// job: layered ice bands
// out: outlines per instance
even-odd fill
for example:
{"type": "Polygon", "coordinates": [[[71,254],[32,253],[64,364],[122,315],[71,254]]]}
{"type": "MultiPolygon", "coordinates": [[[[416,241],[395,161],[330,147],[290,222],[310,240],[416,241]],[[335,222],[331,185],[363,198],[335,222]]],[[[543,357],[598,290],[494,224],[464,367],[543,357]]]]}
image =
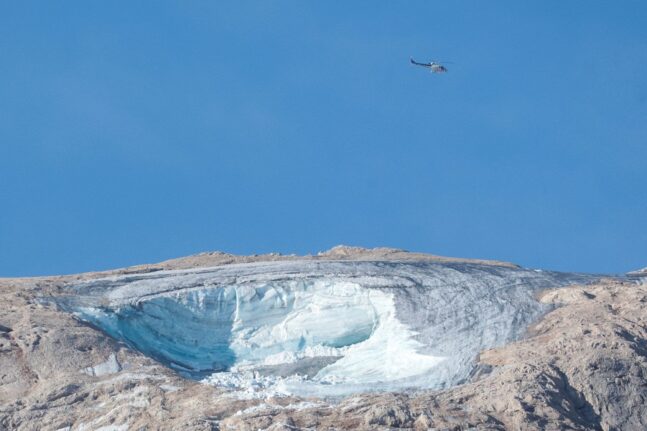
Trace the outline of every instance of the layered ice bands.
{"type": "Polygon", "coordinates": [[[517,339],[547,308],[534,299],[536,290],[589,281],[588,276],[528,270],[513,267],[461,263],[293,261],[231,265],[193,270],[167,271],[94,280],[74,287],[68,296],[57,300],[61,306],[156,360],[188,376],[215,384],[238,388],[262,387],[285,393],[321,395],[336,395],[365,390],[389,390],[407,387],[440,388],[460,383],[469,378],[479,351],[517,339]]]}

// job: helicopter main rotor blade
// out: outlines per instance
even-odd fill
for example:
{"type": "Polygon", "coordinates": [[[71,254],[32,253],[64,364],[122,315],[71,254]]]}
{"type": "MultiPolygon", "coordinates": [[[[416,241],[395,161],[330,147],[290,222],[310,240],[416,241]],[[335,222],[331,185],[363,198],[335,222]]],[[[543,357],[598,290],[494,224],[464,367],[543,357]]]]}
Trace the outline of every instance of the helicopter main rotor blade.
{"type": "Polygon", "coordinates": [[[416,61],[412,58],[410,58],[410,62],[415,65],[426,67],[431,67],[431,63],[421,63],[416,61]]]}

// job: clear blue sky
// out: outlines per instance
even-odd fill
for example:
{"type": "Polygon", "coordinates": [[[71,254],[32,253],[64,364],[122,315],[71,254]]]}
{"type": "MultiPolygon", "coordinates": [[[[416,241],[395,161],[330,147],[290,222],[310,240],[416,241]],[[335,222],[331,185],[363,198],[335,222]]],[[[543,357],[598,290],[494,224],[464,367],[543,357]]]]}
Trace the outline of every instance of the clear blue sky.
{"type": "Polygon", "coordinates": [[[575,271],[620,272],[647,266],[647,1],[520,1],[196,2],[6,1],[0,7],[0,276],[66,273],[125,266],[211,250],[248,254],[265,252],[314,253],[340,243],[367,246],[390,246],[445,255],[509,260],[526,266],[575,271]],[[433,75],[409,64],[409,58],[452,61],[447,75],[433,75]]]}

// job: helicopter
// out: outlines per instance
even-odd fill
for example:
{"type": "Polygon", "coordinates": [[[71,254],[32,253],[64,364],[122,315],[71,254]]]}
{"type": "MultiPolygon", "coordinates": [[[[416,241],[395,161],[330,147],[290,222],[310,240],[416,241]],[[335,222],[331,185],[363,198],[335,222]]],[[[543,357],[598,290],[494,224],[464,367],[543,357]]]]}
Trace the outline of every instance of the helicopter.
{"type": "Polygon", "coordinates": [[[432,73],[443,73],[447,72],[447,68],[438,62],[432,61],[429,63],[423,63],[417,62],[412,58],[410,58],[410,62],[415,65],[424,67],[429,68],[432,73]]]}

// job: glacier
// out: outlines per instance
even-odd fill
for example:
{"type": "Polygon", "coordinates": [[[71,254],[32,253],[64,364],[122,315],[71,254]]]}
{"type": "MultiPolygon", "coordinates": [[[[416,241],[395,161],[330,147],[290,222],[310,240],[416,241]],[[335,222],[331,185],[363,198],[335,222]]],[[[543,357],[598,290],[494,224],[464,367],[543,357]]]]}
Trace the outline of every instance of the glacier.
{"type": "Polygon", "coordinates": [[[64,296],[54,299],[59,306],[133,348],[188,377],[238,391],[254,392],[260,389],[279,394],[324,395],[333,396],[371,390],[394,390],[407,388],[438,389],[466,382],[476,372],[478,352],[521,338],[530,324],[551,309],[535,299],[539,290],[594,281],[594,276],[526,269],[512,266],[456,262],[377,261],[318,261],[304,260],[234,264],[199,269],[159,271],[143,274],[113,276],[75,284],[64,296]]]}

